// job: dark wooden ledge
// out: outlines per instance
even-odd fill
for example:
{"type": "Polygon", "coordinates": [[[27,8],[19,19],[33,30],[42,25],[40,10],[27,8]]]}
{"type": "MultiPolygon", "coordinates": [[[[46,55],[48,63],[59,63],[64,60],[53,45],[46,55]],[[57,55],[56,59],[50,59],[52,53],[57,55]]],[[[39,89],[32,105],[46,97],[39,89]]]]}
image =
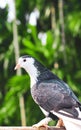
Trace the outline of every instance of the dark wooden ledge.
{"type": "Polygon", "coordinates": [[[45,127],[36,128],[30,127],[14,127],[16,126],[10,127],[2,126],[1,125],[0,130],[65,130],[65,128],[64,127],[60,128],[57,128],[53,126],[45,128],[45,127]]]}

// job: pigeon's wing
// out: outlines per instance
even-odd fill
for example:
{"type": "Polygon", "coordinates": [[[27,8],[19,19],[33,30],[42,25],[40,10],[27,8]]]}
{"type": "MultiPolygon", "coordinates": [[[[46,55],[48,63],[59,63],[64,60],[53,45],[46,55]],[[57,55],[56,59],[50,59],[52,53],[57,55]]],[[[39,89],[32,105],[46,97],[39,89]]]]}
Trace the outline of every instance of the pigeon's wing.
{"type": "Polygon", "coordinates": [[[66,93],[68,93],[79,103],[80,103],[78,99],[73,92],[68,85],[69,84],[67,84],[62,80],[58,79],[52,82],[56,83],[55,82],[62,87],[63,87],[64,90],[68,92],[66,93]]]}
{"type": "Polygon", "coordinates": [[[68,89],[66,89],[62,86],[64,85],[60,83],[60,84],[54,81],[52,81],[46,82],[48,81],[40,83],[37,87],[36,85],[36,88],[35,93],[34,91],[35,96],[34,98],[37,103],[44,109],[49,112],[49,111],[53,110],[56,111],[63,110],[73,115],[74,116],[78,116],[78,114],[76,110],[74,108],[78,106],[77,103],[77,102],[72,96],[72,91],[70,91],[68,87],[68,89]]]}

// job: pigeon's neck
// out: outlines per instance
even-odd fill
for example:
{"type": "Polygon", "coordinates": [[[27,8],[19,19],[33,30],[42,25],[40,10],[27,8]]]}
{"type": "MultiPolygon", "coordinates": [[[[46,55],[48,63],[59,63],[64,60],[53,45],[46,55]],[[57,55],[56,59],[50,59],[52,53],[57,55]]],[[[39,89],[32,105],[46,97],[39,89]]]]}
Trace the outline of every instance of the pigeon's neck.
{"type": "Polygon", "coordinates": [[[31,87],[32,89],[33,85],[37,83],[38,79],[39,72],[34,66],[33,64],[32,66],[30,66],[26,69],[25,69],[29,75],[30,77],[31,87]]]}
{"type": "Polygon", "coordinates": [[[41,64],[38,62],[32,62],[34,63],[30,65],[25,68],[25,69],[28,73],[30,77],[31,83],[31,89],[33,86],[34,85],[39,82],[41,82],[45,80],[53,79],[54,78],[54,74],[51,72],[41,64]]]}
{"type": "Polygon", "coordinates": [[[48,70],[49,69],[44,68],[40,71],[39,69],[38,71],[37,68],[33,69],[34,72],[28,75],[30,75],[31,85],[31,89],[33,86],[34,85],[37,83],[38,83],[48,80],[56,78],[55,76],[54,78],[54,74],[48,70]]]}
{"type": "Polygon", "coordinates": [[[36,68],[32,70],[34,71],[34,72],[28,75],[30,75],[31,84],[31,88],[37,83],[41,82],[48,79],[48,78],[52,78],[48,76],[50,76],[47,70],[43,70],[41,71],[36,68]]]}
{"type": "Polygon", "coordinates": [[[45,67],[45,66],[38,62],[34,62],[34,64],[36,68],[39,73],[38,78],[37,76],[38,82],[41,82],[47,80],[53,79],[57,79],[57,76],[53,74],[50,70],[45,67]]]}

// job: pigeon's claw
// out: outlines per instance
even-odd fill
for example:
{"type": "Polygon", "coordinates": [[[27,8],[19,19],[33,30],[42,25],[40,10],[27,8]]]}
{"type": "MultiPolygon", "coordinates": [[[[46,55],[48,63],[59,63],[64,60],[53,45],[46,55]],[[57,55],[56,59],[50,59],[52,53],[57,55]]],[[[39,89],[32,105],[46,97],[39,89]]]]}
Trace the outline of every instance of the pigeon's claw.
{"type": "Polygon", "coordinates": [[[62,119],[59,119],[56,125],[56,127],[61,128],[59,127],[64,127],[64,124],[62,119]]]}
{"type": "Polygon", "coordinates": [[[31,127],[36,128],[38,129],[36,130],[47,130],[48,129],[48,125],[47,124],[43,124],[39,125],[40,124],[35,124],[31,127]]]}
{"type": "Polygon", "coordinates": [[[38,123],[33,125],[33,127],[38,128],[40,129],[41,127],[45,128],[45,130],[47,129],[49,121],[51,121],[51,118],[49,117],[47,117],[45,118],[38,123]]]}

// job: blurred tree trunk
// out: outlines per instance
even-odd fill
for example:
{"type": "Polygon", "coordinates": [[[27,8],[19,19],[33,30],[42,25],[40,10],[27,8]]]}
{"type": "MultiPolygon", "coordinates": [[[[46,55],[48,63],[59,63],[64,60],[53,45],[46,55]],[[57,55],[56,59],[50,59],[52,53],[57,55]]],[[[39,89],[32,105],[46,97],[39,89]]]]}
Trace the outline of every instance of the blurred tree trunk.
{"type": "Polygon", "coordinates": [[[55,41],[55,37],[57,40],[56,29],[56,25],[57,27],[56,22],[55,11],[55,7],[53,3],[51,6],[50,12],[51,14],[51,28],[54,36],[54,40],[53,44],[55,41]]]}
{"type": "Polygon", "coordinates": [[[56,23],[55,12],[55,8],[52,4],[51,9],[51,27],[53,31],[53,33],[56,28],[56,23]]]}
{"type": "Polygon", "coordinates": [[[63,53],[64,59],[64,63],[67,64],[67,60],[66,51],[66,47],[65,42],[66,44],[65,37],[64,25],[64,21],[63,8],[63,0],[59,0],[58,4],[59,10],[59,18],[61,30],[61,35],[63,47],[63,53]]]}
{"type": "MultiPolygon", "coordinates": [[[[19,50],[18,37],[17,27],[16,22],[16,13],[15,4],[15,0],[14,1],[14,11],[15,17],[13,21],[13,43],[15,56],[15,60],[16,64],[19,57],[19,50]]],[[[21,94],[21,97],[19,97],[20,110],[21,118],[21,122],[22,126],[26,126],[26,118],[25,113],[24,100],[23,96],[21,94]]],[[[21,75],[21,69],[18,69],[16,72],[17,75],[21,75]]]]}

